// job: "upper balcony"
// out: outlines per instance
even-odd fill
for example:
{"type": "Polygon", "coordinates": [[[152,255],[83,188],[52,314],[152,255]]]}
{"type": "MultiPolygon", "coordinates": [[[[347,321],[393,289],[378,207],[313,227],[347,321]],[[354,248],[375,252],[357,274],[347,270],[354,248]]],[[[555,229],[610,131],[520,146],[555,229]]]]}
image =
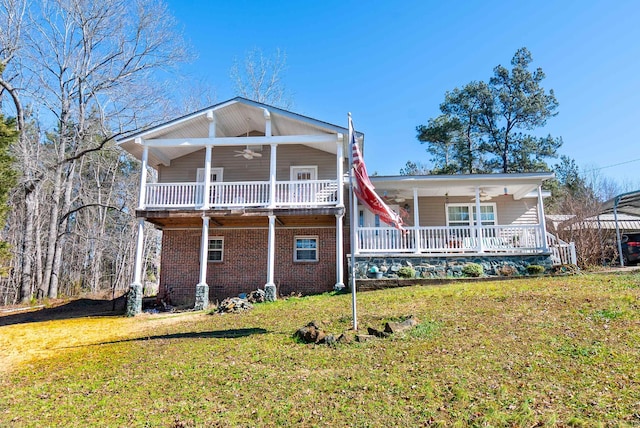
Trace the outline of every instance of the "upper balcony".
{"type": "Polygon", "coordinates": [[[338,191],[340,184],[338,180],[305,180],[303,181],[276,181],[273,188],[270,181],[220,182],[210,183],[209,197],[205,198],[205,184],[201,182],[173,183],[150,183],[145,186],[144,204],[139,208],[149,210],[186,209],[223,209],[246,208],[308,208],[337,206],[342,204],[338,191]]]}
{"type": "MultiPolygon", "coordinates": [[[[236,98],[153,128],[122,138],[117,144],[141,161],[141,168],[138,211],[166,211],[177,211],[204,210],[303,208],[342,208],[344,198],[343,180],[348,129],[241,98],[236,98]],[[157,183],[149,183],[147,179],[148,167],[157,170],[157,183]]],[[[355,133],[356,138],[362,143],[363,134],[355,133]]]]}

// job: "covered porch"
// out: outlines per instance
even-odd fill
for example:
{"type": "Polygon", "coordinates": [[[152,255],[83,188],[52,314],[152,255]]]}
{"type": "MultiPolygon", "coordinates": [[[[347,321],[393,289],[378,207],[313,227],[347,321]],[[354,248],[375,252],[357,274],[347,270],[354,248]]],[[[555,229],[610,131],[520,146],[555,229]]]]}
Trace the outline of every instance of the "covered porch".
{"type": "Polygon", "coordinates": [[[405,219],[404,230],[399,230],[370,217],[360,208],[355,233],[356,254],[360,256],[371,256],[412,254],[430,256],[493,255],[497,256],[546,254],[551,256],[554,264],[575,264],[575,248],[569,243],[564,243],[546,231],[543,200],[546,195],[541,186],[543,181],[552,177],[552,173],[530,173],[526,174],[504,174],[436,176],[371,177],[378,193],[383,196],[392,209],[398,210],[405,219]]]}

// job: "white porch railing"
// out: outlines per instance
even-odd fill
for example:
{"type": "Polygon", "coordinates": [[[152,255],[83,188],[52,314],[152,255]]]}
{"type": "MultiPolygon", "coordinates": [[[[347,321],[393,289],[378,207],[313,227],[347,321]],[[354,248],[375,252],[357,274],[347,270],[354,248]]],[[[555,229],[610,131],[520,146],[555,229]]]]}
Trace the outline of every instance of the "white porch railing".
{"type": "Polygon", "coordinates": [[[215,208],[220,207],[257,207],[269,205],[269,191],[270,185],[268,181],[263,182],[227,182],[211,183],[211,187],[209,203],[215,208]]]}
{"type": "Polygon", "coordinates": [[[577,256],[574,242],[568,243],[558,238],[554,234],[547,233],[546,237],[548,246],[551,253],[552,260],[555,265],[570,264],[577,265],[577,256]]]}
{"type": "Polygon", "coordinates": [[[144,205],[148,208],[176,208],[193,207],[199,204],[201,205],[204,186],[200,183],[150,183],[146,185],[146,196],[144,205]]]}
{"type": "Polygon", "coordinates": [[[392,227],[357,227],[358,253],[468,253],[487,252],[538,253],[544,250],[542,230],[539,225],[506,225],[504,226],[483,226],[481,230],[482,237],[478,241],[476,228],[463,226],[421,227],[408,227],[404,233],[392,227]]]}
{"type": "Polygon", "coordinates": [[[505,251],[514,250],[522,251],[539,250],[544,248],[544,235],[540,225],[505,225],[503,226],[483,226],[482,233],[483,237],[482,244],[485,250],[505,251]]]}
{"type": "MultiPolygon", "coordinates": [[[[283,207],[308,207],[333,206],[338,203],[337,195],[338,185],[338,180],[308,180],[304,181],[280,181],[275,183],[275,200],[273,205],[270,200],[270,191],[271,185],[269,181],[240,182],[217,182],[211,183],[209,195],[209,206],[214,209],[219,208],[248,207],[264,207],[268,206],[283,207]]],[[[145,209],[197,208],[204,205],[204,183],[147,183],[146,188],[146,194],[144,204],[145,209]]]]}
{"type": "Polygon", "coordinates": [[[337,202],[337,191],[338,185],[336,180],[306,180],[304,181],[294,181],[276,182],[276,205],[281,206],[318,205],[335,205],[337,202]]]}

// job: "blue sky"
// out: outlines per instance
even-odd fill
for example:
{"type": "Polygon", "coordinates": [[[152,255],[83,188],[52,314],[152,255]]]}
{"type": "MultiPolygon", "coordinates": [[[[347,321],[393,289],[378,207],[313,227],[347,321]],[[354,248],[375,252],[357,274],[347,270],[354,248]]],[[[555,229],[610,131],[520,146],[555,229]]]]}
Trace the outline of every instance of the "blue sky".
{"type": "Polygon", "coordinates": [[[235,96],[229,72],[235,58],[242,60],[250,49],[259,48],[268,56],[279,48],[287,54],[287,68],[283,80],[293,99],[292,111],[346,127],[347,113],[351,111],[356,129],[365,133],[366,160],[369,171],[395,176],[408,160],[429,163],[426,148],[417,141],[415,127],[438,115],[445,92],[474,80],[489,80],[494,66],[501,64],[510,68],[510,60],[518,48],[526,47],[533,53],[533,68],[541,67],[547,76],[543,83],[545,89],[553,89],[559,102],[559,115],[549,120],[541,134],[563,137],[564,143],[559,153],[573,157],[583,171],[595,170],[627,187],[640,188],[640,141],[637,128],[640,112],[640,2],[632,0],[611,2],[597,1],[392,1],[203,1],[169,0],[168,5],[199,58],[183,69],[186,73],[213,86],[219,102],[235,96]]]}

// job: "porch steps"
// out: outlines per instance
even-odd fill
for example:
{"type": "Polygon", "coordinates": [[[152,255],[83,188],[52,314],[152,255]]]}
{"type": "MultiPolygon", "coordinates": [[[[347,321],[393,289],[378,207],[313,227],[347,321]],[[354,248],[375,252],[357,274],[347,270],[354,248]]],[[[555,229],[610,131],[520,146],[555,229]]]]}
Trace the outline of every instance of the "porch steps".
{"type": "Polygon", "coordinates": [[[575,246],[573,242],[568,243],[548,232],[546,234],[547,244],[551,253],[552,262],[554,266],[567,264],[576,265],[577,261],[575,246]]]}

